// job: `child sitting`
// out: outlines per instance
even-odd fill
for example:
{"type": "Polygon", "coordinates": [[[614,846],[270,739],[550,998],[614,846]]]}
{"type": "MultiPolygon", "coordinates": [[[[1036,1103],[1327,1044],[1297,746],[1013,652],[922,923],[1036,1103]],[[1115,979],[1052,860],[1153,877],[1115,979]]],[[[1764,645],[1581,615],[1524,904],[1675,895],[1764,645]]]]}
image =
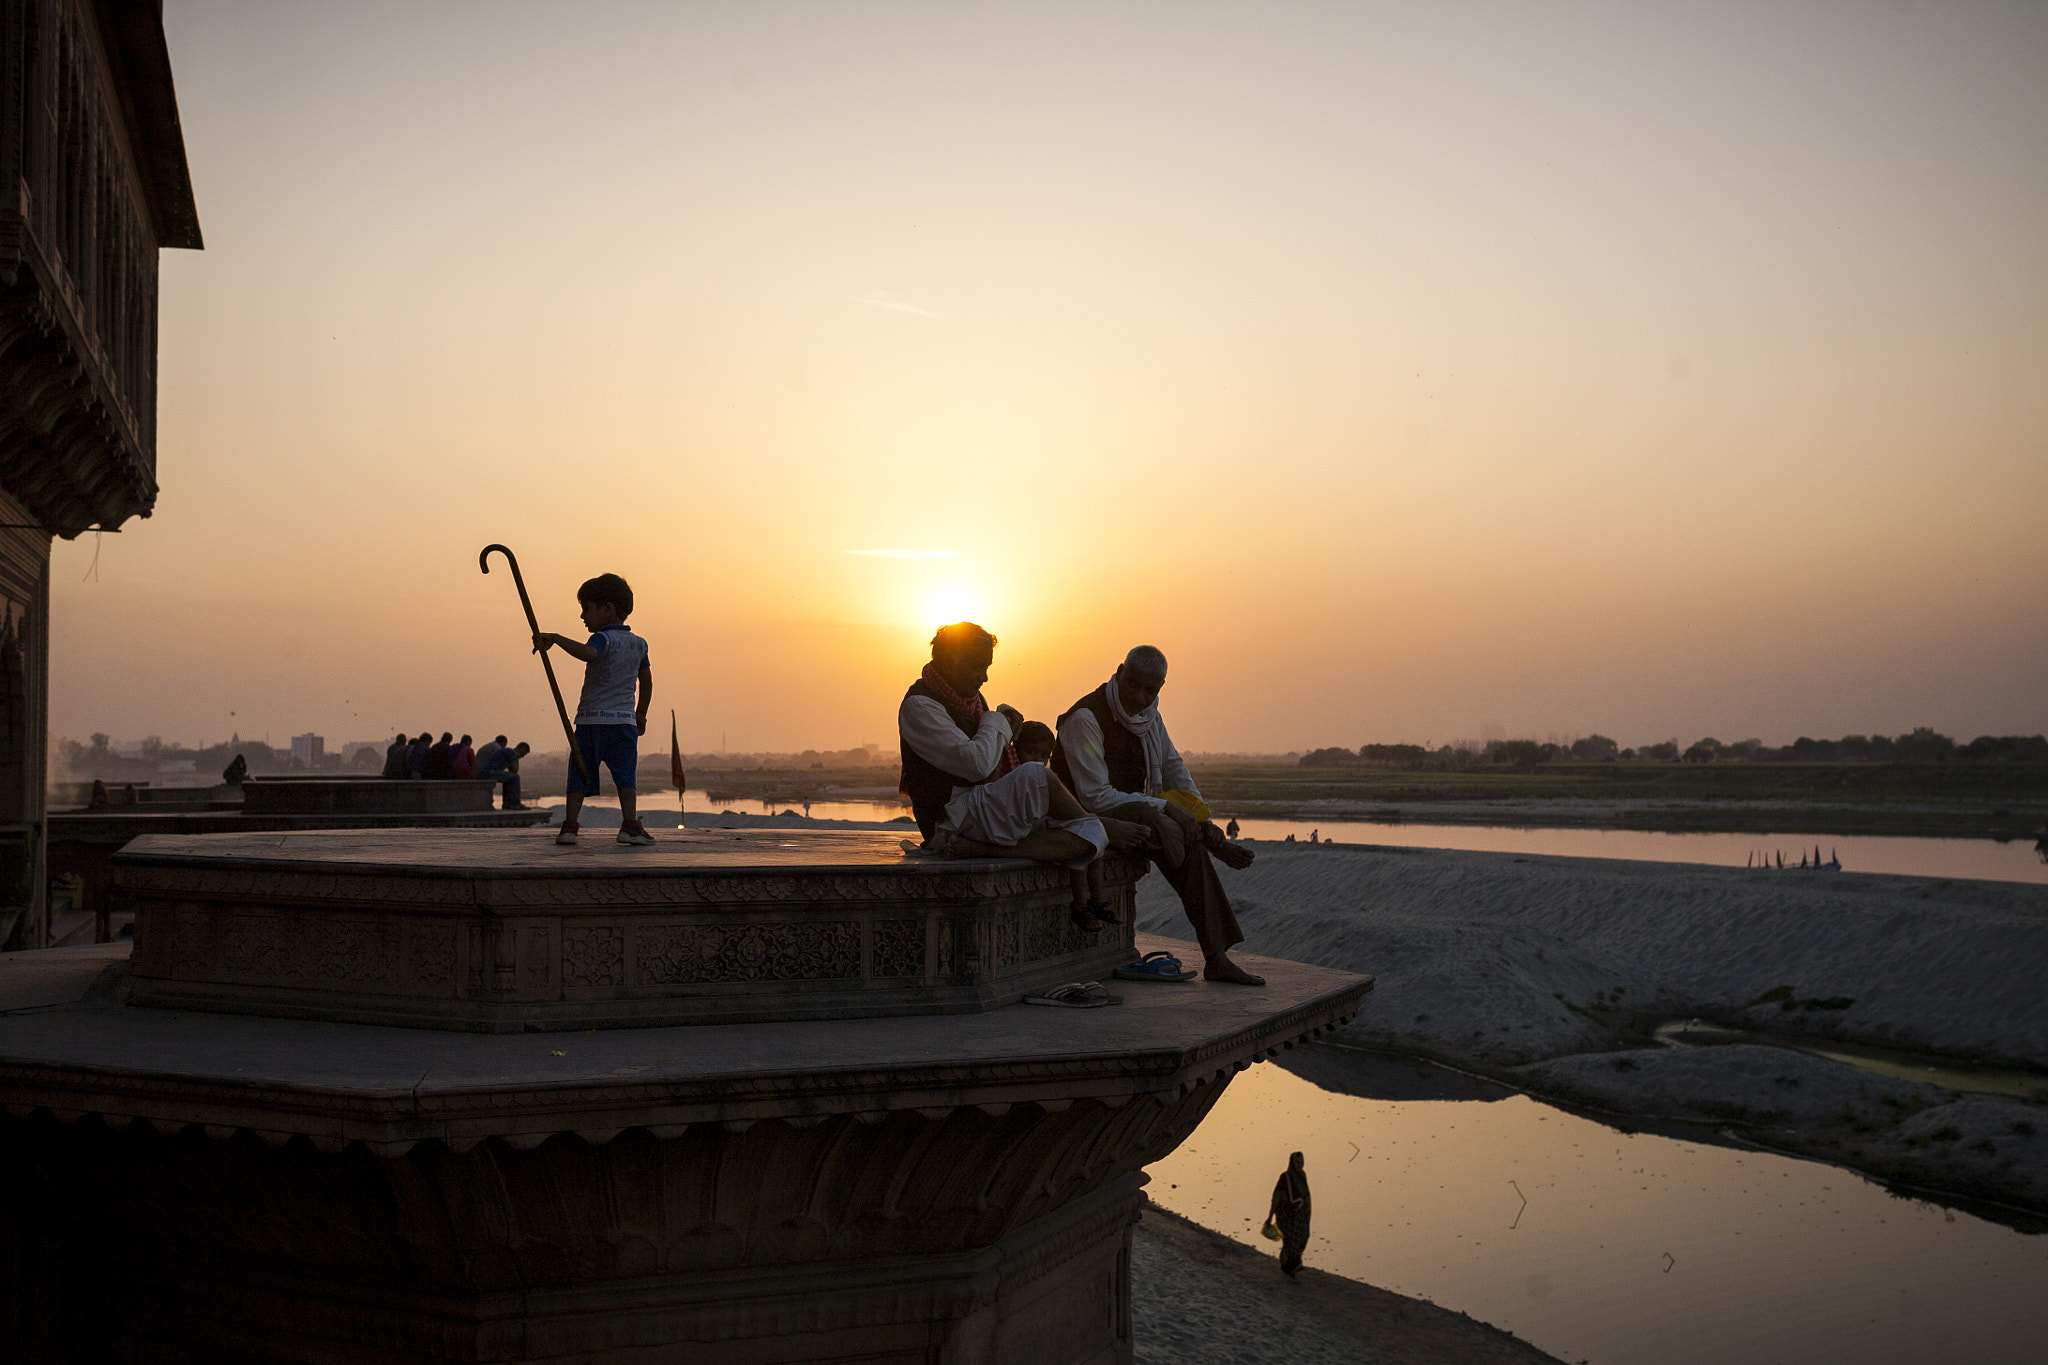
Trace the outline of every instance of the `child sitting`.
{"type": "Polygon", "coordinates": [[[948,858],[1024,857],[1067,865],[1072,879],[1072,921],[1085,932],[1094,932],[1119,919],[1106,897],[1101,856],[1113,842],[1119,847],[1139,847],[1151,837],[1146,826],[1090,815],[1048,766],[1056,738],[1051,728],[1040,722],[1024,722],[1013,743],[1020,766],[996,780],[960,789],[949,803],[935,839],[938,851],[948,858]],[[1067,838],[1045,838],[1055,831],[1067,838]]]}

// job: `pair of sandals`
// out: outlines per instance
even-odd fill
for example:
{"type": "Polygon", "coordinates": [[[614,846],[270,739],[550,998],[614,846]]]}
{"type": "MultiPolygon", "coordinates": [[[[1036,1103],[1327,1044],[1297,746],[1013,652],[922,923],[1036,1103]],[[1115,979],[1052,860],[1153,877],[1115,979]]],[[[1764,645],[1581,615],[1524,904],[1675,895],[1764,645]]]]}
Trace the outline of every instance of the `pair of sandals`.
{"type": "MultiPolygon", "coordinates": [[[[1122,997],[1108,994],[1098,981],[1068,983],[1022,997],[1025,1004],[1063,1008],[1097,1008],[1122,1004],[1122,997]]],[[[1137,962],[1116,968],[1113,974],[1118,979],[1153,982],[1182,982],[1194,980],[1197,972],[1186,968],[1174,954],[1163,951],[1152,951],[1137,962]]]]}

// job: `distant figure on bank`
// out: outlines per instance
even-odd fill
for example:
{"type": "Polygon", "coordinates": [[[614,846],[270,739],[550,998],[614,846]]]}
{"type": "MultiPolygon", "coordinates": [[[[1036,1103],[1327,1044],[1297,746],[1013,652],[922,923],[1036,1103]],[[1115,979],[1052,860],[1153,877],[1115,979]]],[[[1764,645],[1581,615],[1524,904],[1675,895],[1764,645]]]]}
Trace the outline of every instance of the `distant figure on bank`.
{"type": "Polygon", "coordinates": [[[584,758],[581,772],[572,757],[567,770],[567,810],[557,835],[557,844],[575,844],[580,828],[580,811],[585,797],[598,795],[599,763],[610,769],[619,799],[622,822],[616,842],[629,845],[651,845],[655,842],[637,816],[637,737],[645,732],[652,691],[651,667],[647,643],[625,624],[635,605],[631,586],[620,575],[605,573],[584,582],[577,593],[583,624],[593,633],[585,643],[556,634],[536,633],[533,638],[535,651],[558,647],[587,666],[575,721],[576,750],[584,758]]]}
{"type": "Polygon", "coordinates": [[[411,746],[411,742],[408,736],[401,733],[387,749],[381,777],[387,780],[404,780],[408,774],[408,762],[411,746]]]}
{"type": "Polygon", "coordinates": [[[453,737],[452,732],[444,732],[439,740],[430,747],[426,760],[425,777],[431,780],[446,780],[450,774],[450,760],[453,737]]]}
{"type": "Polygon", "coordinates": [[[480,776],[485,764],[492,753],[506,746],[507,738],[503,735],[499,735],[477,748],[475,762],[475,769],[480,776]]]}
{"type": "Polygon", "coordinates": [[[245,755],[238,753],[223,771],[223,782],[230,786],[241,786],[249,774],[245,755]]]}
{"type": "Polygon", "coordinates": [[[1233,817],[1228,823],[1225,830],[1226,838],[1232,841],[1237,840],[1240,828],[1239,824],[1233,817]]]}
{"type": "Polygon", "coordinates": [[[521,797],[520,760],[530,752],[530,745],[523,741],[515,747],[506,747],[501,743],[490,746],[487,755],[479,762],[476,772],[477,777],[499,782],[503,793],[502,810],[524,809],[521,797]]]}
{"type": "Polygon", "coordinates": [[[1289,1168],[1280,1177],[1273,1192],[1270,1215],[1283,1235],[1279,1266],[1290,1277],[1303,1269],[1302,1259],[1310,1234],[1311,1206],[1310,1193],[1305,1174],[1303,1153],[1297,1151],[1291,1155],[1289,1168]]]}
{"type": "Polygon", "coordinates": [[[1312,829],[1308,842],[1311,844],[1315,844],[1319,842],[1319,830],[1312,829]]]}
{"type": "Polygon", "coordinates": [[[449,768],[449,775],[452,779],[463,780],[470,779],[474,774],[474,751],[471,746],[471,736],[464,734],[450,751],[449,768]]]}
{"type": "Polygon", "coordinates": [[[1158,842],[1152,859],[1180,898],[1205,956],[1205,979],[1261,987],[1265,980],[1240,968],[1227,952],[1244,938],[1211,858],[1240,869],[1254,860],[1252,851],[1229,841],[1213,820],[1198,820],[1166,794],[1199,804],[1199,793],[1160,716],[1157,703],[1168,673],[1165,655],[1151,645],[1132,649],[1110,680],[1074,704],[1058,721],[1058,741],[1052,767],[1085,808],[1096,815],[1150,825],[1158,842]]]}
{"type": "Polygon", "coordinates": [[[427,764],[433,741],[431,732],[423,732],[413,743],[408,754],[407,778],[411,780],[424,780],[427,775],[427,764]]]}

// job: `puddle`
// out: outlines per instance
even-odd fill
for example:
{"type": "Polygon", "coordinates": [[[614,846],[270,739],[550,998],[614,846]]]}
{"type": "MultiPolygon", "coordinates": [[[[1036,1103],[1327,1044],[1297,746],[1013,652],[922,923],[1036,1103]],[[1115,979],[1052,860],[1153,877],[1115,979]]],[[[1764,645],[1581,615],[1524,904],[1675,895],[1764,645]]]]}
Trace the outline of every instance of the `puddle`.
{"type": "Polygon", "coordinates": [[[1824,1057],[1869,1073],[1944,1087],[1951,1090],[2048,1101],[2048,1074],[1997,1068],[1974,1068],[1866,1045],[1790,1038],[1710,1024],[1674,1020],[1655,1029],[1657,1040],[1676,1046],[1709,1046],[1743,1043],[1776,1046],[1824,1057]]]}
{"type": "Polygon", "coordinates": [[[1272,1064],[1240,1074],[1190,1142],[1149,1170],[1153,1200],[1272,1255],[1258,1232],[1274,1182],[1292,1150],[1304,1151],[1316,1214],[1307,1263],[1445,1306],[1508,1329],[1564,1360],[1602,1365],[1794,1365],[1912,1365],[1944,1359],[1991,1365],[2040,1361],[2048,1324],[2048,1237],[2029,1237],[1962,1212],[1906,1200],[1839,1168],[1752,1151],[1612,1129],[1512,1092],[1424,1065],[1308,1047],[1287,1056],[1321,1085],[1272,1064]]]}

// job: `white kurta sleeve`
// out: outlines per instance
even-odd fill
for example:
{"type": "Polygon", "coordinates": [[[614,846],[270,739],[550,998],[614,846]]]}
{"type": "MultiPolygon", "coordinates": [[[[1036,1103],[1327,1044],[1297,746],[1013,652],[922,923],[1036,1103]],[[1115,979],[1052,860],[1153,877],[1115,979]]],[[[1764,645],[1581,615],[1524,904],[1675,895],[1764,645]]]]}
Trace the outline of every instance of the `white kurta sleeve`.
{"type": "Polygon", "coordinates": [[[1100,813],[1133,801],[1159,806],[1166,804],[1161,799],[1138,792],[1121,791],[1110,784],[1101,730],[1095,714],[1084,707],[1073,712],[1059,732],[1059,742],[1065,753],[1070,774],[1074,782],[1073,795],[1090,812],[1100,813]]]}
{"type": "Polygon", "coordinates": [[[1201,794],[1176,747],[1167,733],[1163,718],[1154,722],[1158,725],[1164,751],[1162,766],[1162,789],[1167,790],[1183,790],[1199,798],[1201,794]]]}
{"type": "Polygon", "coordinates": [[[899,736],[919,756],[944,771],[971,783],[989,776],[1012,737],[1008,720],[993,709],[983,714],[974,737],[964,736],[941,702],[928,696],[907,696],[899,708],[899,736]]]}

